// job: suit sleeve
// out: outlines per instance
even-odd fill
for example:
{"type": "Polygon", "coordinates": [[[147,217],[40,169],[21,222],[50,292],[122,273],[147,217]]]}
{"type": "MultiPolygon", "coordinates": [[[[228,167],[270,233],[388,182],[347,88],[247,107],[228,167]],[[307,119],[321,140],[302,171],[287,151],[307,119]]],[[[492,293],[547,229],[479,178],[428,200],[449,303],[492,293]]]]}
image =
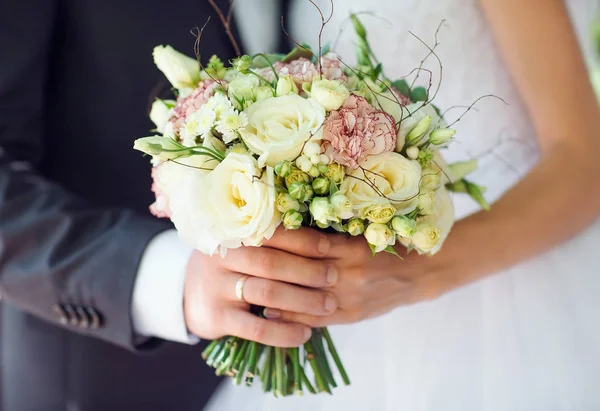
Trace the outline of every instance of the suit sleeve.
{"type": "Polygon", "coordinates": [[[44,94],[53,30],[57,13],[55,0],[6,0],[0,14],[0,145],[0,289],[2,299],[38,317],[79,332],[131,349],[136,348],[131,316],[131,298],[139,263],[147,244],[154,236],[168,228],[168,224],[126,209],[109,209],[97,206],[69,192],[58,184],[43,177],[34,170],[43,156],[44,142],[53,137],[44,133],[44,94]]]}

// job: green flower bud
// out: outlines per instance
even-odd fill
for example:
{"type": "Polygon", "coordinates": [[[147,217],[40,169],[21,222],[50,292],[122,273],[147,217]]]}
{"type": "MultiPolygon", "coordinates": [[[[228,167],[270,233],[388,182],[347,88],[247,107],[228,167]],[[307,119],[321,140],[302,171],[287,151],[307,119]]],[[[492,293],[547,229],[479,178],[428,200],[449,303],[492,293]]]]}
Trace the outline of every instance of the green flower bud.
{"type": "Polygon", "coordinates": [[[411,238],[416,232],[416,221],[405,216],[396,216],[392,219],[391,224],[392,228],[395,232],[398,235],[405,238],[411,238]]]}
{"type": "Polygon", "coordinates": [[[328,179],[325,177],[319,177],[312,181],[312,186],[314,190],[314,192],[318,195],[323,195],[329,192],[330,187],[330,183],[328,179]]]}
{"type": "MultiPolygon", "coordinates": [[[[300,201],[304,201],[304,199],[307,193],[307,190],[310,186],[306,183],[298,181],[299,182],[295,182],[288,187],[288,192],[292,199],[300,201]]],[[[311,191],[312,191],[312,187],[311,186],[311,191]]]]}
{"type": "Polygon", "coordinates": [[[278,210],[282,213],[286,213],[288,211],[292,210],[299,211],[300,207],[300,203],[295,199],[291,197],[289,193],[282,192],[277,195],[276,200],[276,206],[278,210]]]}
{"type": "Polygon", "coordinates": [[[172,138],[160,136],[152,136],[150,137],[146,137],[135,140],[133,149],[135,149],[164,161],[171,160],[181,157],[188,157],[192,154],[192,150],[180,144],[172,138]]]}
{"type": "Polygon", "coordinates": [[[345,170],[343,166],[337,163],[332,163],[327,166],[327,172],[323,174],[332,182],[336,184],[340,184],[343,180],[345,175],[345,170]]]}
{"type": "Polygon", "coordinates": [[[345,226],[346,231],[351,235],[353,236],[357,236],[363,234],[365,230],[365,226],[364,221],[358,218],[351,218],[345,226]]]}
{"type": "Polygon", "coordinates": [[[414,145],[419,142],[422,138],[428,131],[431,125],[432,121],[432,116],[424,116],[408,134],[406,137],[406,144],[410,145],[414,145]]]}
{"type": "Polygon", "coordinates": [[[282,161],[277,164],[276,165],[274,169],[276,175],[280,177],[284,177],[284,178],[290,175],[292,168],[292,164],[288,161],[282,161]]]}
{"type": "Polygon", "coordinates": [[[293,94],[298,94],[298,88],[291,76],[287,75],[288,76],[280,76],[277,83],[276,88],[276,96],[283,96],[293,94]]]}
{"type": "Polygon", "coordinates": [[[237,70],[239,72],[243,74],[247,74],[249,70],[252,63],[252,59],[251,57],[247,55],[243,55],[238,58],[233,60],[232,63],[233,68],[237,70]]]}
{"type": "Polygon", "coordinates": [[[303,217],[298,211],[294,210],[288,210],[282,217],[282,222],[285,228],[289,230],[293,230],[297,229],[301,227],[303,221],[303,217]]]}
{"type": "Polygon", "coordinates": [[[456,133],[456,131],[452,129],[448,128],[441,129],[436,129],[430,133],[429,141],[434,145],[440,145],[444,144],[450,140],[456,133]]]}
{"type": "Polygon", "coordinates": [[[329,226],[331,221],[335,221],[337,220],[334,215],[334,210],[332,205],[326,197],[317,197],[312,200],[309,206],[309,210],[313,217],[315,221],[323,226],[329,226]]]}
{"type": "Polygon", "coordinates": [[[420,151],[418,147],[414,146],[409,146],[406,150],[406,154],[409,159],[415,160],[419,157],[420,151]]]}
{"type": "Polygon", "coordinates": [[[310,180],[310,176],[306,173],[302,172],[301,170],[296,167],[292,166],[289,175],[285,177],[285,183],[289,190],[289,188],[292,184],[296,182],[309,183],[311,179],[310,180]]]}
{"type": "Polygon", "coordinates": [[[316,178],[320,176],[320,173],[318,167],[313,165],[308,173],[311,177],[316,178]]]}
{"type": "Polygon", "coordinates": [[[303,198],[303,202],[307,202],[311,200],[313,197],[315,193],[313,188],[310,184],[306,184],[305,187],[305,193],[303,198]]]}
{"type": "Polygon", "coordinates": [[[319,164],[317,167],[319,171],[322,175],[326,175],[326,174],[328,171],[328,166],[325,164],[319,164]]]}
{"type": "Polygon", "coordinates": [[[452,177],[453,181],[457,181],[462,179],[476,170],[478,166],[478,162],[476,158],[472,160],[459,162],[451,164],[448,166],[450,170],[450,174],[452,177]]]}

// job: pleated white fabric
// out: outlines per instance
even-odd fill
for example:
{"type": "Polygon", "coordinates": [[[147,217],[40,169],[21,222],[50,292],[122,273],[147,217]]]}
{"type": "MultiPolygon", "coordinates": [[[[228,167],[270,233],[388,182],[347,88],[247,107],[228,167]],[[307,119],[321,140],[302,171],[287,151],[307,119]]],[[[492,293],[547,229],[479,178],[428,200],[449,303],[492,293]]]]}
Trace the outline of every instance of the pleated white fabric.
{"type": "MultiPolygon", "coordinates": [[[[399,308],[381,317],[353,325],[333,327],[332,332],[353,383],[351,387],[337,388],[333,396],[323,395],[276,399],[262,393],[259,386],[252,389],[224,385],[211,402],[208,410],[275,410],[279,411],[362,410],[417,411],[600,410],[600,252],[600,225],[600,220],[574,239],[526,263],[450,293],[435,301],[399,308]]],[[[437,50],[443,63],[443,82],[437,102],[440,107],[469,104],[482,95],[494,94],[507,100],[509,107],[493,99],[484,100],[456,126],[458,141],[445,155],[450,161],[478,156],[482,169],[472,178],[488,187],[488,196],[493,200],[519,181],[538,158],[535,135],[522,103],[494,43],[491,33],[475,0],[387,0],[373,1],[345,0],[335,2],[336,14],[325,34],[324,39],[335,39],[339,28],[350,11],[370,10],[388,22],[364,15],[363,19],[377,55],[391,78],[405,75],[418,65],[428,51],[407,32],[413,32],[430,44],[434,43],[433,35],[439,23],[447,19],[439,34],[440,45],[437,50]]],[[[315,44],[319,19],[308,3],[302,0],[296,3],[292,25],[297,40],[315,44]]],[[[569,4],[579,36],[586,39],[588,23],[598,8],[597,0],[572,0],[569,4]]],[[[335,49],[350,63],[354,62],[351,27],[347,27],[335,49]]],[[[459,218],[477,209],[469,200],[456,197],[459,218]]],[[[440,75],[434,59],[430,58],[425,66],[433,70],[435,84],[440,75]]],[[[462,110],[456,109],[447,114],[450,119],[458,117],[462,110]]],[[[586,56],[592,61],[591,48],[586,48],[586,56]]],[[[328,1],[319,1],[326,11],[328,1]]],[[[593,175],[589,184],[598,184],[593,175]]]]}

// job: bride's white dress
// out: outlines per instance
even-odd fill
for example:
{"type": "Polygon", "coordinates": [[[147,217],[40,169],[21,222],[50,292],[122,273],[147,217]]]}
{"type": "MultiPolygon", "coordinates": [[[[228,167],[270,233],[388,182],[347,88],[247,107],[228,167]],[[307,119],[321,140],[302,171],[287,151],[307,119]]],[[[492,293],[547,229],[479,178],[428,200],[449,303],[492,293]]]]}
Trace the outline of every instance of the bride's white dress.
{"type": "MultiPolygon", "coordinates": [[[[224,384],[209,406],[210,410],[246,410],[309,411],[330,410],[475,411],[600,410],[600,221],[572,240],[528,262],[450,293],[434,301],[397,309],[381,317],[351,325],[332,327],[332,332],[352,381],[352,386],[336,389],[333,396],[321,395],[276,399],[262,393],[260,386],[250,389],[224,384]]],[[[324,39],[335,39],[339,27],[350,11],[369,10],[386,19],[363,16],[372,45],[390,77],[401,77],[419,65],[427,50],[407,32],[413,32],[430,44],[434,44],[434,33],[441,20],[446,20],[440,31],[438,52],[443,64],[443,81],[437,102],[441,108],[469,104],[482,95],[494,94],[509,102],[509,107],[493,99],[482,100],[456,127],[458,142],[445,154],[450,161],[475,156],[481,159],[481,169],[471,178],[488,187],[487,198],[494,200],[519,181],[538,158],[535,133],[476,0],[337,0],[336,13],[324,35],[324,39]]],[[[301,0],[295,7],[290,25],[297,39],[315,44],[319,19],[307,1],[301,0]]],[[[581,37],[585,38],[586,23],[598,8],[597,0],[572,0],[569,5],[581,37]]],[[[347,27],[335,50],[350,62],[355,62],[352,27],[347,27]]],[[[455,197],[458,217],[477,210],[470,200],[455,197]]],[[[440,77],[434,58],[425,65],[434,71],[434,84],[440,77]]],[[[568,87],[568,79],[558,79],[548,87],[568,87]]],[[[463,110],[457,109],[448,113],[448,118],[456,118],[463,110]]],[[[590,184],[598,184],[596,176],[590,176],[590,184]]],[[[327,11],[328,1],[319,1],[327,11]]]]}

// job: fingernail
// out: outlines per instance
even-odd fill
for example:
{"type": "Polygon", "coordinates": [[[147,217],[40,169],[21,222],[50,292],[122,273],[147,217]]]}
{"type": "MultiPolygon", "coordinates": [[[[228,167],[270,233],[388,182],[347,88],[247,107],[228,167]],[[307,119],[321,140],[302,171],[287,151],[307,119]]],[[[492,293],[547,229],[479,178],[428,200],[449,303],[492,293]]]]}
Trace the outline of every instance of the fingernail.
{"type": "Polygon", "coordinates": [[[281,317],[281,311],[277,309],[270,308],[266,308],[263,310],[263,314],[265,318],[270,319],[277,319],[281,317]]]}
{"type": "Polygon", "coordinates": [[[336,299],[331,296],[327,296],[325,300],[325,304],[324,308],[327,313],[331,313],[334,312],[337,307],[336,299]]]}
{"type": "Polygon", "coordinates": [[[327,273],[326,280],[329,285],[333,285],[337,282],[338,278],[338,271],[336,267],[331,265],[328,269],[327,273]]]}
{"type": "Polygon", "coordinates": [[[312,331],[310,328],[305,328],[303,334],[304,334],[304,338],[307,340],[311,337],[312,331]]]}
{"type": "Polygon", "coordinates": [[[318,252],[322,255],[327,255],[330,249],[330,242],[328,238],[325,236],[323,236],[319,239],[317,247],[318,252]]]}

